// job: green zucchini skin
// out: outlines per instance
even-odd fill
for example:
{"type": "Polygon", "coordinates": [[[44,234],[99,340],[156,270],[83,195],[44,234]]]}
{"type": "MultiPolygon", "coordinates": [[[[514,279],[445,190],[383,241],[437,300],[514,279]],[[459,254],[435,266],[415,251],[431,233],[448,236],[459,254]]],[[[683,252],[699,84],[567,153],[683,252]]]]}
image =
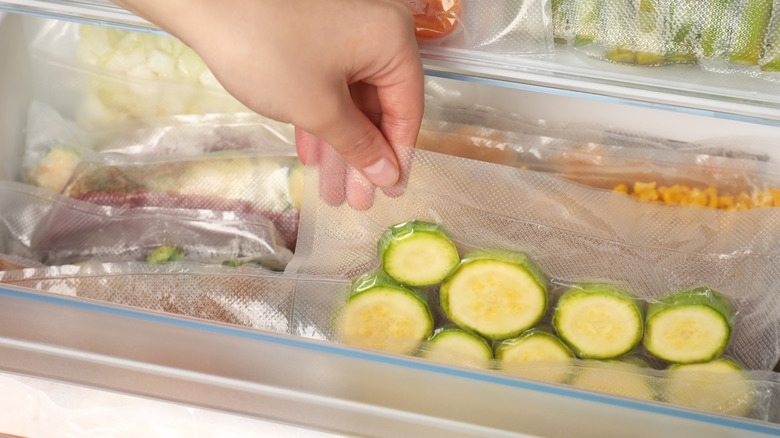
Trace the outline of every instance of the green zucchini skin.
{"type": "Polygon", "coordinates": [[[406,286],[395,281],[380,270],[363,275],[353,280],[348,298],[341,315],[342,335],[344,343],[404,354],[412,354],[421,340],[429,338],[433,331],[433,318],[427,299],[427,291],[406,286]],[[354,317],[357,307],[372,299],[375,295],[377,302],[387,303],[388,299],[403,302],[407,310],[411,309],[408,315],[400,315],[396,313],[397,309],[385,308],[374,306],[376,319],[369,313],[358,313],[358,317],[354,317]],[[402,326],[416,325],[414,332],[403,336],[394,336],[393,329],[398,326],[394,323],[400,320],[402,326]],[[370,328],[371,335],[367,336],[363,328],[370,328]]]}
{"type": "Polygon", "coordinates": [[[380,238],[378,244],[378,252],[384,271],[393,279],[403,284],[418,287],[429,286],[437,284],[444,280],[458,265],[460,258],[457,248],[446,231],[438,224],[418,220],[397,224],[387,228],[380,238]],[[430,245],[423,245],[415,250],[408,251],[415,242],[420,243],[420,239],[426,239],[430,245]],[[422,267],[431,267],[430,272],[423,272],[422,267]]]}
{"type": "MultiPolygon", "coordinates": [[[[449,319],[463,329],[477,333],[491,340],[501,340],[514,337],[533,326],[543,317],[546,312],[548,300],[548,278],[526,253],[502,250],[480,250],[465,255],[457,268],[442,284],[440,290],[440,306],[449,319]],[[460,276],[466,276],[470,270],[479,269],[480,265],[488,266],[493,264],[514,269],[528,277],[532,291],[524,291],[533,294],[538,294],[539,306],[533,317],[522,323],[518,322],[515,326],[507,330],[495,331],[482,326],[486,320],[476,321],[466,318],[453,309],[452,300],[453,288],[460,280],[460,276]]],[[[504,308],[493,305],[488,306],[494,306],[493,310],[506,316],[509,311],[504,308]]]]}
{"type": "Polygon", "coordinates": [[[646,321],[644,344],[649,352],[660,359],[675,363],[687,363],[708,362],[720,356],[726,348],[731,338],[735,313],[734,306],[726,296],[721,293],[707,287],[698,287],[674,292],[667,297],[657,302],[649,303],[646,321]],[[661,334],[662,326],[664,317],[676,311],[684,311],[685,309],[698,310],[707,313],[719,322],[724,333],[721,340],[713,340],[714,344],[708,349],[704,348],[701,354],[697,355],[690,354],[698,340],[680,341],[688,344],[681,347],[678,352],[669,353],[666,349],[664,338],[661,334]]]}
{"type": "MultiPolygon", "coordinates": [[[[553,324],[558,334],[572,349],[579,357],[589,359],[612,359],[629,353],[641,342],[644,329],[643,309],[639,300],[623,289],[607,283],[579,283],[565,291],[559,298],[553,314],[553,324]],[[604,299],[615,304],[623,314],[612,313],[602,314],[584,314],[584,308],[572,309],[576,304],[589,301],[594,305],[604,304],[604,299]],[[621,324],[612,318],[627,316],[630,321],[624,321],[625,324],[634,324],[633,327],[621,324]],[[626,330],[631,330],[624,337],[620,334],[626,330]]],[[[599,311],[604,309],[596,307],[599,311]]]]}

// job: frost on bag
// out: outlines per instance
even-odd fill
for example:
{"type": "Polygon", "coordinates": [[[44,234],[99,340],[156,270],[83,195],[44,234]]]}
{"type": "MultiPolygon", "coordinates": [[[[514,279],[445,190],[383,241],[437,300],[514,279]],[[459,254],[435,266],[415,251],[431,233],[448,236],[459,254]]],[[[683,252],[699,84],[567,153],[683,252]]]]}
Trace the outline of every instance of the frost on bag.
{"type": "Polygon", "coordinates": [[[158,262],[184,258],[189,261],[216,264],[253,262],[274,270],[282,270],[293,254],[286,248],[279,233],[267,218],[247,213],[158,207],[115,207],[95,205],[17,183],[6,183],[0,187],[0,196],[4,204],[13,207],[0,213],[4,226],[4,252],[15,257],[18,268],[38,266],[42,263],[54,265],[89,262],[140,261],[158,262]],[[35,261],[24,266],[23,259],[35,261]]]}
{"type": "Polygon", "coordinates": [[[546,0],[501,0],[488,2],[480,1],[450,0],[399,0],[412,11],[414,21],[415,31],[421,51],[429,54],[451,56],[462,60],[485,59],[504,62],[511,61],[513,56],[552,55],[553,46],[551,24],[546,0]]]}
{"type": "Polygon", "coordinates": [[[282,235],[284,245],[293,250],[296,240],[303,170],[286,135],[265,124],[264,119],[249,114],[186,116],[169,117],[88,129],[77,126],[46,105],[32,103],[28,120],[31,134],[27,138],[24,161],[26,180],[33,185],[59,192],[74,198],[112,207],[147,207],[220,211],[261,216],[270,219],[282,235]]]}
{"type": "Polygon", "coordinates": [[[780,70],[778,19],[778,3],[773,0],[742,0],[736,1],[710,0],[703,2],[688,0],[602,0],[553,0],[554,33],[557,40],[566,42],[576,49],[598,58],[615,62],[642,65],[657,65],[681,63],[697,63],[705,69],[730,73],[739,72],[772,80],[778,80],[772,72],[780,70]]]}
{"type": "MultiPolygon", "coordinates": [[[[609,392],[613,374],[587,371],[594,360],[629,368],[624,379],[637,382],[635,396],[767,421],[780,390],[777,374],[770,371],[780,359],[780,299],[772,292],[780,274],[780,255],[777,251],[780,213],[775,207],[741,211],[642,203],[610,190],[595,189],[549,174],[417,150],[407,192],[401,198],[378,197],[370,210],[359,212],[307,199],[295,260],[289,264],[286,273],[350,282],[329,304],[342,309],[318,321],[319,333],[327,339],[400,353],[422,355],[466,366],[463,352],[490,368],[535,379],[550,380],[609,392]],[[648,318],[685,304],[701,310],[701,321],[721,321],[728,334],[710,339],[714,351],[689,359],[677,359],[647,348],[648,318]],[[616,327],[631,327],[621,346],[591,338],[564,319],[588,309],[609,309],[620,316],[616,327]],[[512,309],[512,292],[520,284],[533,285],[535,309],[525,319],[484,317],[479,309],[512,309]],[[439,226],[457,250],[459,260],[452,271],[445,262],[442,275],[432,282],[415,283],[413,275],[438,265],[446,247],[431,226],[439,226]],[[734,308],[721,318],[708,299],[722,294],[734,308]],[[389,232],[413,249],[388,246],[384,236],[389,232]],[[426,263],[404,263],[405,250],[411,256],[424,252],[426,263]],[[382,318],[398,313],[410,318],[400,325],[382,318]],[[711,384],[693,384],[699,375],[711,384]],[[493,291],[480,299],[479,290],[493,291]]],[[[530,291],[518,298],[529,310],[530,291]]],[[[653,328],[676,326],[668,321],[653,328]]],[[[298,294],[295,300],[306,300],[308,295],[298,294]]]]}
{"type": "Polygon", "coordinates": [[[47,103],[82,125],[99,126],[120,121],[183,114],[251,112],[224,90],[197,54],[177,39],[168,36],[122,30],[108,27],[26,17],[24,22],[32,68],[32,79],[34,98],[47,103]]]}

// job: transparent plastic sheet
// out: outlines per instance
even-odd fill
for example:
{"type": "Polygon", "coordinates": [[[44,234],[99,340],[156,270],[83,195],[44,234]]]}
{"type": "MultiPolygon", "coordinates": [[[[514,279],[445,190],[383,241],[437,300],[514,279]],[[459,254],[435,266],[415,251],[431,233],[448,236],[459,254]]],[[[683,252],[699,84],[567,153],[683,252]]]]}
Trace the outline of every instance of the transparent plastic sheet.
{"type": "Polygon", "coordinates": [[[28,122],[30,134],[27,139],[24,161],[26,181],[30,184],[59,192],[71,197],[106,206],[178,208],[246,213],[267,217],[276,226],[289,250],[294,248],[297,230],[302,174],[302,166],[287,135],[266,124],[263,118],[250,114],[218,114],[166,117],[127,122],[101,128],[84,128],[65,118],[49,106],[35,102],[31,106],[28,122]]]}
{"type": "Polygon", "coordinates": [[[706,70],[728,74],[735,73],[777,82],[780,78],[776,73],[780,68],[778,53],[778,2],[774,0],[739,0],[735,1],[709,0],[702,2],[691,0],[557,0],[552,3],[555,39],[588,56],[605,61],[642,66],[655,66],[675,64],[695,64],[706,70]]]}
{"type": "MultiPolygon", "coordinates": [[[[170,37],[63,21],[24,17],[25,33],[31,65],[33,98],[50,105],[67,117],[84,126],[100,126],[121,121],[184,114],[192,114],[252,112],[225,91],[195,52],[176,39],[170,37]]],[[[267,123],[276,125],[282,128],[284,124],[267,119],[267,123]]]]}
{"type": "Polygon", "coordinates": [[[118,207],[102,206],[65,197],[18,183],[7,182],[0,184],[0,195],[4,204],[14,207],[0,210],[0,216],[4,225],[7,253],[49,265],[79,263],[90,261],[142,261],[159,247],[168,246],[180,249],[188,260],[206,263],[233,263],[256,262],[270,269],[283,270],[293,253],[285,246],[281,236],[269,219],[248,213],[199,209],[179,209],[159,207],[118,207]]]}
{"type": "MultiPolygon", "coordinates": [[[[407,192],[400,199],[378,195],[373,207],[366,211],[330,206],[316,198],[316,192],[306,192],[297,252],[285,273],[342,282],[380,268],[376,242],[388,226],[412,220],[423,220],[438,223],[449,232],[461,255],[481,249],[522,251],[531,256],[557,287],[590,280],[628,285],[637,298],[647,303],[657,302],[672,291],[704,285],[724,293],[737,308],[732,337],[724,353],[744,365],[751,385],[747,396],[752,400],[749,411],[729,412],[730,401],[714,407],[701,404],[696,407],[774,421],[771,407],[776,405],[780,389],[777,374],[770,371],[780,359],[780,299],[772,292],[780,274],[780,255],[777,251],[780,210],[771,208],[736,211],[686,208],[640,203],[612,191],[595,189],[548,174],[419,150],[415,154],[407,192]]],[[[567,384],[569,375],[584,365],[576,358],[573,365],[544,366],[512,364],[502,370],[537,379],[549,379],[548,373],[565,376],[559,380],[567,384]]],[[[655,361],[654,367],[636,374],[663,387],[679,377],[664,369],[666,363],[655,361]]],[[[316,322],[328,339],[342,340],[339,311],[316,322]]],[[[437,287],[432,287],[429,300],[438,328],[451,324],[437,308],[437,287]]],[[[343,293],[329,298],[330,309],[346,303],[349,289],[345,286],[343,293]]],[[[317,170],[307,170],[307,182],[318,180],[317,170]]],[[[596,379],[606,391],[610,377],[596,379]]],[[[558,289],[550,288],[552,305],[558,289]]],[[[428,348],[424,341],[417,348],[423,352],[428,348]]],[[[708,391],[722,384],[705,385],[708,391]]],[[[643,353],[641,344],[633,353],[643,353]]]]}
{"type": "Polygon", "coordinates": [[[468,60],[479,59],[504,63],[511,62],[513,56],[551,56],[554,48],[548,0],[503,0],[488,2],[469,0],[400,0],[413,12],[415,23],[415,32],[418,37],[418,44],[423,52],[436,55],[453,56],[468,60]]]}
{"type": "Polygon", "coordinates": [[[707,139],[694,143],[675,142],[647,134],[614,130],[605,127],[550,124],[539,120],[528,120],[487,107],[466,108],[446,103],[441,104],[431,97],[426,108],[426,114],[416,148],[549,173],[592,187],[612,190],[624,185],[628,193],[647,202],[702,205],[727,209],[742,209],[780,205],[780,168],[776,164],[779,157],[773,152],[774,139],[752,137],[707,139]]]}

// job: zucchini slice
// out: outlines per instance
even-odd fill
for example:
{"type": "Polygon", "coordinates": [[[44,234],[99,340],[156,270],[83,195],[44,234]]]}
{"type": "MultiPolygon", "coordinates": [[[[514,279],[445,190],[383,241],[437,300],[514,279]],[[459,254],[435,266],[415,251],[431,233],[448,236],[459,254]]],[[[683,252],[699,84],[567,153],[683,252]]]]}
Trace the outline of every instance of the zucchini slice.
{"type": "Polygon", "coordinates": [[[412,354],[420,341],[430,337],[433,329],[433,320],[423,292],[402,285],[389,278],[380,271],[365,274],[353,281],[351,293],[342,313],[342,339],[343,343],[403,354],[412,354]]]}
{"type": "Polygon", "coordinates": [[[491,340],[500,340],[514,337],[531,327],[542,318],[546,311],[547,303],[547,279],[530,258],[524,253],[504,251],[480,251],[466,255],[454,273],[442,283],[440,290],[440,301],[442,309],[453,322],[462,328],[478,333],[491,340]]]}
{"type": "Polygon", "coordinates": [[[500,370],[513,374],[561,383],[567,380],[570,373],[572,362],[575,356],[568,346],[552,333],[544,329],[534,328],[524,332],[518,337],[500,342],[496,348],[495,355],[500,370]]]}
{"type": "Polygon", "coordinates": [[[379,240],[378,249],[384,271],[392,278],[401,283],[411,286],[428,286],[437,284],[444,280],[461,261],[456,247],[442,228],[437,224],[421,221],[411,221],[392,226],[386,230],[379,240]]]}
{"type": "Polygon", "coordinates": [[[706,287],[700,287],[675,293],[663,300],[649,305],[645,331],[644,345],[650,353],[661,359],[677,363],[693,363],[710,361],[718,357],[725,349],[731,336],[734,307],[724,295],[706,287]]]}
{"type": "Polygon", "coordinates": [[[629,352],[641,341],[643,332],[643,315],[637,301],[626,292],[612,285],[597,283],[581,283],[567,290],[558,300],[553,316],[553,324],[558,334],[574,351],[579,357],[593,359],[608,359],[617,357],[629,352]]]}
{"type": "Polygon", "coordinates": [[[742,366],[729,359],[722,358],[711,362],[691,364],[674,364],[669,367],[669,379],[666,383],[663,400],[669,403],[704,410],[739,416],[749,416],[754,404],[754,390],[750,381],[745,378],[742,366]]]}
{"type": "Polygon", "coordinates": [[[429,359],[483,368],[490,368],[493,352],[491,348],[483,338],[460,329],[452,328],[448,328],[436,332],[428,341],[420,356],[429,359]]]}
{"type": "Polygon", "coordinates": [[[625,396],[650,400],[658,399],[652,383],[652,377],[641,372],[642,369],[650,369],[649,365],[641,359],[634,357],[609,359],[589,367],[583,366],[578,369],[569,383],[576,386],[625,396]]]}

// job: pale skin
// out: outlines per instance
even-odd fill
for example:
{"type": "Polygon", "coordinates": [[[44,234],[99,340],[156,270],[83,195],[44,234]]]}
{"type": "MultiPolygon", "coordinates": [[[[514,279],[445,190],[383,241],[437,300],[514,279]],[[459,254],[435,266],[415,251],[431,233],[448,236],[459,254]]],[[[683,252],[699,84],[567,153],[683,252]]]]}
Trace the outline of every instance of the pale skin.
{"type": "Polygon", "coordinates": [[[334,206],[345,202],[359,210],[372,206],[376,186],[390,196],[403,194],[423,112],[423,71],[414,35],[412,15],[398,0],[168,0],[114,0],[117,4],[150,21],[193,48],[205,61],[225,89],[251,109],[267,117],[295,125],[297,152],[303,163],[320,164],[320,196],[334,206]]]}

